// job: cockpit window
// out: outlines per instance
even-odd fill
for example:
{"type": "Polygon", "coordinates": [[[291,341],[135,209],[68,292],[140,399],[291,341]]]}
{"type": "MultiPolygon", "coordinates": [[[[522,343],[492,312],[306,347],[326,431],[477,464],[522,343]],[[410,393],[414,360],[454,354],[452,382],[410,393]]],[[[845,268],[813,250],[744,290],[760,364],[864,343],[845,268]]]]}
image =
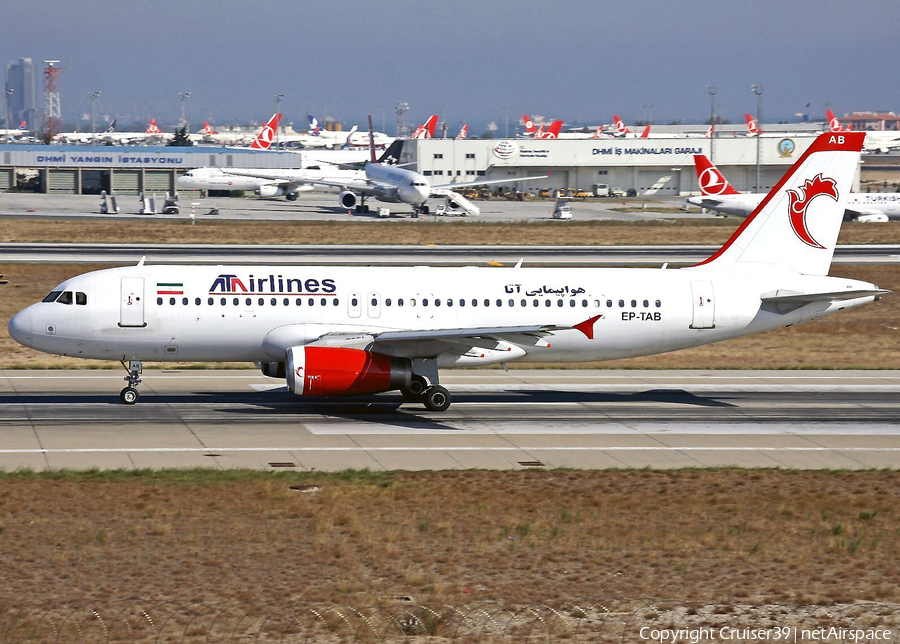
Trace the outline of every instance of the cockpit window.
{"type": "Polygon", "coordinates": [[[76,292],[75,297],[76,295],[75,301],[77,305],[87,305],[87,297],[85,293],[81,292],[76,292]]]}
{"type": "Polygon", "coordinates": [[[41,302],[55,302],[59,297],[62,291],[51,291],[41,302]]]}
{"type": "Polygon", "coordinates": [[[69,305],[73,304],[73,293],[70,291],[66,291],[55,301],[58,303],[69,305]]]}

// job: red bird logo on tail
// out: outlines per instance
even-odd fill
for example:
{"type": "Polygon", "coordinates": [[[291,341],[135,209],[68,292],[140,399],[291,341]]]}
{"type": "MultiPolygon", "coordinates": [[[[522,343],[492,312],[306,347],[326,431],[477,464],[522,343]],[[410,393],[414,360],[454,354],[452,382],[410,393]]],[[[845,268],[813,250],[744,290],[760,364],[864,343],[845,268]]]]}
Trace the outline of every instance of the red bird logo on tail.
{"type": "Polygon", "coordinates": [[[838,193],[835,179],[826,178],[820,173],[812,179],[808,180],[797,190],[788,190],[790,223],[795,233],[802,242],[814,248],[822,249],[826,248],[813,238],[810,234],[806,224],[806,213],[811,200],[820,195],[826,195],[838,202],[838,193]]]}

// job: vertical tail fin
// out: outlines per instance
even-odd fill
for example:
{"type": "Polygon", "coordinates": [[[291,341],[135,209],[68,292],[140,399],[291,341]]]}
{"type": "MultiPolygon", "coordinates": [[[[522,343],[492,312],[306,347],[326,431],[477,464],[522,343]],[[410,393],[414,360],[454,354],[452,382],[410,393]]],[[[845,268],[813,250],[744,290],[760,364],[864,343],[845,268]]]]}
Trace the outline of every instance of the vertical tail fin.
{"type": "Polygon", "coordinates": [[[154,119],[151,119],[147,128],[144,134],[161,134],[161,131],[154,119]]]}
{"type": "Polygon", "coordinates": [[[378,162],[376,155],[374,137],[373,130],[372,119],[371,115],[368,115],[368,129],[369,139],[370,159],[373,164],[378,162]]]}
{"type": "Polygon", "coordinates": [[[458,139],[466,139],[467,137],[468,128],[468,124],[464,124],[461,129],[459,133],[455,138],[458,139]]]}
{"type": "Polygon", "coordinates": [[[695,168],[698,178],[699,186],[703,195],[727,195],[740,194],[727,180],[715,165],[703,154],[694,155],[695,168]]]}
{"type": "Polygon", "coordinates": [[[320,130],[317,119],[311,114],[308,114],[309,126],[309,130],[308,128],[309,133],[314,135],[318,135],[320,130]]]}
{"type": "Polygon", "coordinates": [[[537,130],[531,118],[527,115],[523,115],[522,117],[525,130],[525,133],[530,134],[534,134],[537,130]]]}
{"type": "Polygon", "coordinates": [[[649,138],[650,131],[652,126],[648,124],[645,128],[640,136],[640,138],[649,138]]]}
{"type": "Polygon", "coordinates": [[[718,270],[786,269],[809,275],[827,275],[830,265],[865,135],[862,131],[851,133],[824,133],[818,137],[724,245],[714,255],[697,266],[718,270]]]}
{"type": "Polygon", "coordinates": [[[616,129],[619,134],[623,135],[631,133],[631,131],[624,123],[618,115],[613,115],[615,125],[616,129]]]}
{"type": "Polygon", "coordinates": [[[708,129],[705,135],[705,138],[711,138],[714,132],[714,129],[715,125],[711,124],[708,129]]]}
{"type": "Polygon", "coordinates": [[[826,115],[828,120],[830,132],[848,132],[852,130],[852,126],[843,126],[831,110],[827,108],[826,115]]]}
{"type": "Polygon", "coordinates": [[[762,133],[756,120],[750,113],[745,114],[745,119],[747,124],[748,134],[751,136],[756,136],[762,133]]]}
{"type": "Polygon", "coordinates": [[[275,138],[276,130],[280,121],[281,113],[275,113],[262,128],[260,132],[251,144],[250,147],[254,149],[269,149],[275,138]]]}
{"type": "Polygon", "coordinates": [[[557,121],[553,121],[544,133],[542,138],[547,139],[557,139],[564,121],[558,120],[557,121]]]}
{"type": "Polygon", "coordinates": [[[594,133],[592,137],[592,138],[597,139],[601,138],[601,137],[603,133],[603,128],[602,124],[598,126],[598,127],[594,133]]]}

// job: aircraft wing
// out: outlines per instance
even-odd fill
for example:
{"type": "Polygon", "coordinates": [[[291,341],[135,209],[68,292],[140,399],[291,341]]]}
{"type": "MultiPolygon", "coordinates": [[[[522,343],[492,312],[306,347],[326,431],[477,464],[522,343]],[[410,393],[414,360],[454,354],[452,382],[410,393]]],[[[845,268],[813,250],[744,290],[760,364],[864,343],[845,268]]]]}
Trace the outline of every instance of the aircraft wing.
{"type": "MultiPolygon", "coordinates": [[[[497,184],[510,183],[521,181],[526,181],[544,179],[549,178],[550,173],[543,175],[524,177],[511,177],[507,179],[474,181],[468,182],[461,182],[433,185],[432,188],[437,190],[446,189],[453,190],[457,188],[497,184]]],[[[445,193],[436,192],[433,196],[445,196],[445,193]]]]}
{"type": "Polygon", "coordinates": [[[288,177],[265,173],[256,173],[244,172],[231,169],[227,169],[217,168],[228,174],[264,179],[282,183],[286,185],[296,185],[307,184],[327,186],[362,193],[374,193],[379,191],[379,184],[372,182],[341,182],[297,176],[295,177],[288,177]]]}
{"type": "Polygon", "coordinates": [[[391,355],[428,354],[436,355],[448,351],[463,354],[475,347],[493,350],[500,346],[510,354],[510,360],[521,356],[525,353],[521,346],[550,346],[543,338],[556,331],[577,330],[583,333],[589,338],[593,338],[594,323],[604,316],[598,315],[572,326],[544,325],[481,327],[411,330],[400,330],[348,333],[334,332],[325,334],[311,344],[315,346],[339,346],[372,349],[378,346],[381,352],[391,355]]]}

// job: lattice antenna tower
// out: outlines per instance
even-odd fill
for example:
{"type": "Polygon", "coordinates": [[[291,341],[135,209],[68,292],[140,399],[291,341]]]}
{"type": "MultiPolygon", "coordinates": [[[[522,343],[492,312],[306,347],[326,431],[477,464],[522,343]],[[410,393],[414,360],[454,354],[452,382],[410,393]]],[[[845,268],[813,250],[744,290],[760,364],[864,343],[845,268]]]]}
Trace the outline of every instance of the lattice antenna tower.
{"type": "Polygon", "coordinates": [[[401,137],[405,137],[409,136],[409,131],[406,120],[406,114],[410,108],[407,102],[399,102],[395,108],[396,120],[396,136],[401,137]]]}
{"type": "Polygon", "coordinates": [[[61,113],[59,87],[59,76],[66,68],[57,67],[59,60],[44,60],[44,94],[45,98],[43,132],[44,139],[49,142],[57,134],[61,131],[61,113]]]}

